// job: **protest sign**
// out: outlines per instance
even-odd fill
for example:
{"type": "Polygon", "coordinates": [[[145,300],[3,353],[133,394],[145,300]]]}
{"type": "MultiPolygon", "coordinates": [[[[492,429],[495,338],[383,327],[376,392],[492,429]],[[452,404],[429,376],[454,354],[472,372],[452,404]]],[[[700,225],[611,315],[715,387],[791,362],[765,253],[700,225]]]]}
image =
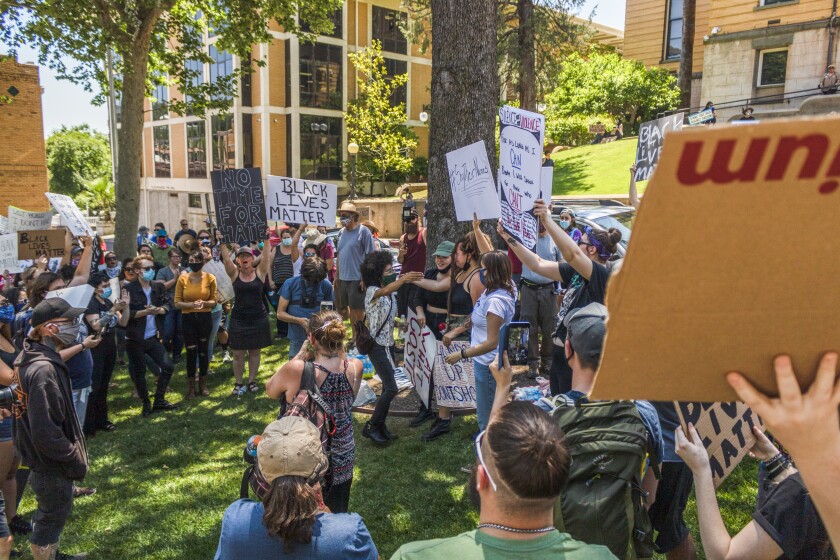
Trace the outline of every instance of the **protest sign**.
{"type": "Polygon", "coordinates": [[[266,218],[270,221],[280,221],[288,223],[307,224],[315,226],[335,227],[337,204],[337,185],[277,176],[267,176],[267,185],[266,218]]]}
{"type": "Polygon", "coordinates": [[[219,296],[219,301],[224,302],[232,300],[234,296],[232,283],[226,271],[222,262],[217,260],[209,260],[204,266],[202,270],[215,276],[216,280],[217,292],[219,296]]]}
{"type": "Polygon", "coordinates": [[[716,117],[712,109],[705,109],[705,110],[695,113],[688,115],[688,121],[690,126],[695,126],[712,120],[716,117]]]}
{"type": "Polygon", "coordinates": [[[684,117],[680,114],[672,115],[653,121],[646,122],[641,125],[638,140],[635,165],[636,165],[635,180],[640,181],[649,180],[660,159],[665,135],[671,132],[682,129],[684,117]]]}
{"type": "Polygon", "coordinates": [[[719,486],[749,452],[756,441],[752,431],[753,425],[761,426],[760,418],[753,414],[752,410],[744,404],[735,402],[725,403],[674,402],[675,406],[680,418],[681,425],[686,429],[688,423],[693,423],[703,441],[709,457],[710,467],[712,471],[715,488],[719,486]]]}
{"type": "Polygon", "coordinates": [[[549,158],[542,164],[541,171],[540,187],[541,192],[540,197],[547,201],[551,199],[553,186],[554,161],[549,158]]]}
{"type": "Polygon", "coordinates": [[[29,230],[46,230],[50,228],[53,214],[52,211],[42,212],[32,212],[17,208],[10,205],[8,208],[8,226],[11,232],[17,232],[29,230]]]}
{"type": "Polygon", "coordinates": [[[500,202],[503,226],[506,231],[530,250],[536,246],[538,221],[533,214],[534,203],[540,195],[542,156],[545,126],[544,116],[508,106],[499,109],[500,127],[500,147],[498,179],[500,202]]]}
{"type": "MultiPolygon", "coordinates": [[[[61,265],[63,257],[54,257],[49,259],[45,270],[52,272],[57,273],[61,265]]],[[[29,267],[37,265],[36,259],[22,259],[18,261],[20,269],[24,270],[29,267]]]]}
{"type": "Polygon", "coordinates": [[[438,406],[445,406],[451,408],[474,408],[476,404],[476,395],[472,360],[460,360],[454,365],[447,364],[445,360],[447,356],[453,353],[460,354],[461,350],[470,346],[468,342],[454,342],[448,347],[438,340],[436,356],[434,363],[434,382],[435,398],[438,406]]]}
{"type": "Polygon", "coordinates": [[[45,299],[54,298],[60,298],[66,301],[71,307],[78,308],[84,308],[86,309],[94,292],[94,287],[90,285],[87,284],[78,286],[51,291],[46,294],[45,299]]]}
{"type": "Polygon", "coordinates": [[[54,229],[23,231],[17,231],[18,241],[18,256],[19,260],[36,259],[44,254],[49,258],[59,258],[64,256],[65,250],[65,240],[66,230],[62,228],[60,229],[54,229]]]}
{"type": "Polygon", "coordinates": [[[111,289],[111,294],[108,299],[111,303],[115,303],[122,298],[121,287],[119,277],[115,277],[109,280],[109,286],[111,289]]]}
{"type": "Polygon", "coordinates": [[[481,219],[492,219],[501,217],[499,201],[487,154],[486,147],[483,140],[447,153],[446,156],[450,185],[458,221],[472,221],[474,212],[481,219]]]}
{"type": "Polygon", "coordinates": [[[67,227],[75,237],[94,236],[93,230],[73,200],[69,196],[53,193],[45,193],[51,204],[61,216],[64,222],[67,227]]]}
{"type": "Polygon", "coordinates": [[[242,244],[265,239],[267,230],[265,203],[260,172],[260,168],[246,168],[210,172],[218,228],[222,233],[225,242],[236,242],[242,244]]]}
{"type": "MultiPolygon", "coordinates": [[[[805,390],[813,380],[820,357],[840,341],[840,296],[836,280],[840,275],[840,258],[817,258],[802,245],[803,239],[778,222],[783,215],[787,224],[830,224],[840,211],[840,118],[822,117],[818,119],[773,120],[746,127],[692,127],[667,135],[663,155],[634,223],[632,240],[620,271],[611,275],[606,299],[610,314],[603,357],[593,398],[729,402],[739,399],[724,378],[729,371],[740,371],[762,391],[778,395],[772,359],[781,352],[791,355],[799,383],[805,390]],[[727,240],[735,244],[730,251],[711,241],[711,232],[728,232],[727,240]]],[[[831,239],[805,235],[830,253],[831,239]]]]}
{"type": "Polygon", "coordinates": [[[10,233],[8,234],[0,235],[0,274],[7,271],[12,274],[19,273],[23,271],[19,264],[18,253],[18,242],[16,233],[10,233]]]}
{"type": "Polygon", "coordinates": [[[429,408],[430,387],[437,350],[437,341],[428,326],[421,327],[416,315],[412,310],[408,309],[407,313],[408,329],[405,341],[404,363],[406,372],[414,387],[426,407],[429,408]]]}
{"type": "Polygon", "coordinates": [[[5,216],[0,216],[0,235],[5,234],[9,232],[8,225],[8,220],[5,216]]]}

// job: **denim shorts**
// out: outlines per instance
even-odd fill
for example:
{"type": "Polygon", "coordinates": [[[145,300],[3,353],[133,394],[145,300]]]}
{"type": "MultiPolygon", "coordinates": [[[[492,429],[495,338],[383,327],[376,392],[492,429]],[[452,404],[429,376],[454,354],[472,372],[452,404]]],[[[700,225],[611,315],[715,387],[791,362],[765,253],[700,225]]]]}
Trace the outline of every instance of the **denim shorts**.
{"type": "Polygon", "coordinates": [[[12,428],[12,417],[1,420],[0,423],[0,443],[12,441],[13,437],[12,428]]]}

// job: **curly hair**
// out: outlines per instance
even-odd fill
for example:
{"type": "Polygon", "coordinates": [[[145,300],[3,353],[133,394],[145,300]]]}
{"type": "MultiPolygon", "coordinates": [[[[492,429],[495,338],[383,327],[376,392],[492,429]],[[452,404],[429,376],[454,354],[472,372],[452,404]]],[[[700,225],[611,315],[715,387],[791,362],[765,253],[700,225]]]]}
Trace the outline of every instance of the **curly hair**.
{"type": "Polygon", "coordinates": [[[327,274],[326,267],[323,260],[317,256],[305,258],[301,267],[300,276],[309,284],[318,284],[326,278],[327,274]]]}
{"type": "Polygon", "coordinates": [[[362,281],[365,287],[381,287],[383,274],[387,267],[393,264],[393,255],[388,251],[376,251],[367,255],[362,263],[361,270],[362,281]]]}
{"type": "Polygon", "coordinates": [[[308,330],[314,337],[317,343],[328,352],[332,353],[337,352],[343,349],[345,340],[347,336],[347,328],[344,323],[342,316],[338,312],[327,310],[315,314],[310,317],[308,330]]]}

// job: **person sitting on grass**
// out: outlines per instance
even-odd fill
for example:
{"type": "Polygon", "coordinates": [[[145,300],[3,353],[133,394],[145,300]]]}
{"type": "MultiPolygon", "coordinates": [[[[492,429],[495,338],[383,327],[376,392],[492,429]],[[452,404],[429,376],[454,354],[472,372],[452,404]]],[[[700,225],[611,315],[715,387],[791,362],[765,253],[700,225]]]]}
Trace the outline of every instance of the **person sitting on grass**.
{"type": "Polygon", "coordinates": [[[333,514],[324,503],[321,483],[329,467],[329,461],[322,447],[319,430],[308,419],[298,416],[287,416],[271,423],[266,428],[257,447],[257,468],[269,485],[269,489],[255,501],[243,498],[230,505],[224,515],[215,560],[230,560],[246,558],[250,560],[289,559],[325,560],[342,559],[377,560],[378,553],[370,534],[361,517],[355,513],[333,514]]]}

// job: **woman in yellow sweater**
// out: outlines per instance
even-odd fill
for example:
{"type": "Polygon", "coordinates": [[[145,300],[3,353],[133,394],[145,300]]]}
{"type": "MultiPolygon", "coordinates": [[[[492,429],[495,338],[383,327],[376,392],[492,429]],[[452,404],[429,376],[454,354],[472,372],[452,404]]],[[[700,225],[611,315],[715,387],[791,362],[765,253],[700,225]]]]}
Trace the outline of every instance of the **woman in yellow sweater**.
{"type": "Polygon", "coordinates": [[[196,362],[198,362],[199,378],[199,392],[206,397],[209,393],[206,387],[206,377],[209,367],[208,343],[212,328],[211,312],[217,301],[217,288],[215,275],[202,271],[204,258],[200,250],[194,250],[188,257],[189,274],[183,272],[176,283],[175,296],[175,305],[183,314],[183,337],[186,348],[187,381],[188,385],[187,399],[195,398],[196,391],[195,379],[196,375],[196,362]]]}

